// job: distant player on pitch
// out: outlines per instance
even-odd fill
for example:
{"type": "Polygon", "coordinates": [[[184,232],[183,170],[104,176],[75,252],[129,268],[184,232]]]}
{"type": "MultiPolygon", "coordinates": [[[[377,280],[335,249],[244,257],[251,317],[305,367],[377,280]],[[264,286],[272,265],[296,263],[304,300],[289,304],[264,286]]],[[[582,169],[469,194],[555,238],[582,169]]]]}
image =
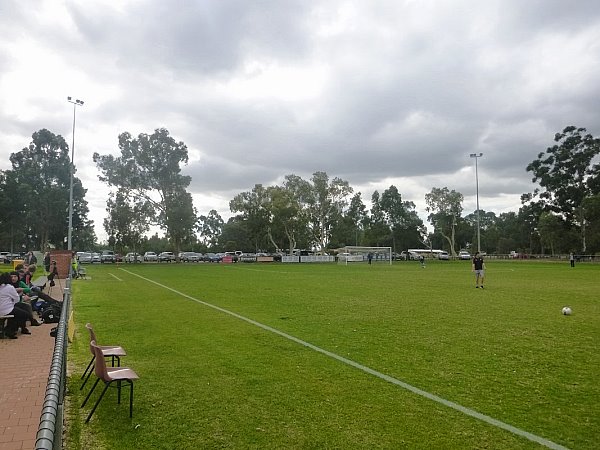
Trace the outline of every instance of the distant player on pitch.
{"type": "Polygon", "coordinates": [[[479,252],[477,252],[474,257],[472,261],[472,270],[475,274],[476,280],[476,288],[479,288],[481,286],[482,290],[484,287],[484,275],[485,265],[484,261],[479,252]]]}

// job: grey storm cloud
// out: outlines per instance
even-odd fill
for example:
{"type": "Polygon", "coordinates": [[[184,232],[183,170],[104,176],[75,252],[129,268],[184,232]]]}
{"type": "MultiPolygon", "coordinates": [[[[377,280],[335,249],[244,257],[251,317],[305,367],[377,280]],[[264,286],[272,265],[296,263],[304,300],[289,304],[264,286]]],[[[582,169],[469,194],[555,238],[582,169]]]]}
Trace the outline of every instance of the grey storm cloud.
{"type": "Polygon", "coordinates": [[[345,179],[368,200],[372,191],[396,184],[405,199],[423,209],[424,195],[434,187],[448,186],[465,194],[466,209],[473,206],[474,180],[472,152],[484,152],[479,164],[483,210],[518,210],[520,194],[534,189],[525,166],[552,144],[553,134],[572,124],[586,128],[594,135],[600,134],[600,64],[600,12],[595,1],[455,1],[451,2],[374,0],[370,2],[333,1],[160,1],[82,2],[53,0],[25,2],[6,0],[0,6],[0,23],[6,37],[0,44],[2,118],[0,170],[9,167],[8,155],[28,145],[32,133],[43,127],[62,135],[70,144],[72,112],[65,96],[79,96],[87,102],[78,113],[76,165],[85,187],[92,192],[90,207],[99,234],[108,190],[99,183],[91,153],[117,153],[117,134],[127,131],[135,135],[163,127],[189,147],[190,162],[183,171],[192,176],[191,193],[203,197],[199,213],[214,209],[227,216],[227,199],[258,184],[280,183],[284,176],[292,173],[308,178],[317,170],[345,179]]]}

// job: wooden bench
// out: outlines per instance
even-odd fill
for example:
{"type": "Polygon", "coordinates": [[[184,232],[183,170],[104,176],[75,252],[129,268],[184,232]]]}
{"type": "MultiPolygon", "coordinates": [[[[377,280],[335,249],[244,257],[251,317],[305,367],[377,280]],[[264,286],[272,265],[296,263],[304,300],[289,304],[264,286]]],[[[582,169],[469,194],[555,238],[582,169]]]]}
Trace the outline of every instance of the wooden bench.
{"type": "Polygon", "coordinates": [[[4,339],[5,337],[5,330],[6,320],[14,317],[14,315],[0,315],[0,339],[4,339]]]}

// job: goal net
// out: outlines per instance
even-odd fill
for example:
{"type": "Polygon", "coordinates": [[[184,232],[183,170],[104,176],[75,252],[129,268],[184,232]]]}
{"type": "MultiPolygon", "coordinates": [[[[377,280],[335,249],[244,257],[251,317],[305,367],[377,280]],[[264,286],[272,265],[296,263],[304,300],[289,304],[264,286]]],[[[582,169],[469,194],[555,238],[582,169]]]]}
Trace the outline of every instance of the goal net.
{"type": "Polygon", "coordinates": [[[374,247],[352,246],[347,246],[340,249],[338,253],[338,264],[363,263],[383,263],[392,264],[392,251],[391,247],[374,247]]]}

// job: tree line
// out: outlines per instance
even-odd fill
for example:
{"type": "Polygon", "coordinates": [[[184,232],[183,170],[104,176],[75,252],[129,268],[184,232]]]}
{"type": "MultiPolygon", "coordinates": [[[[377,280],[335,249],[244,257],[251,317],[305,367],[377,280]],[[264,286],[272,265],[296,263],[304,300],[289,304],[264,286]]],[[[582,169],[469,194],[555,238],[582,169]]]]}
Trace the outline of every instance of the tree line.
{"type": "MultiPolygon", "coordinates": [[[[463,194],[447,187],[433,187],[425,196],[427,219],[434,231],[428,232],[412,201],[405,200],[396,185],[373,193],[367,206],[362,196],[345,180],[317,170],[308,180],[294,174],[285,175],[283,183],[270,186],[257,184],[250,190],[237,194],[229,203],[231,216],[226,223],[215,209],[202,216],[197,212],[188,189],[191,179],[180,172],[188,160],[187,146],[170,136],[167,129],[157,129],[151,134],[139,134],[136,138],[126,131],[118,137],[119,156],[94,154],[93,159],[100,172],[99,178],[111,188],[103,225],[109,237],[108,245],[118,251],[170,250],[271,252],[280,251],[290,252],[297,248],[327,251],[348,245],[390,246],[396,251],[419,247],[443,249],[455,254],[461,249],[470,249],[476,240],[478,211],[463,214],[463,194]],[[166,235],[147,237],[151,226],[158,226],[166,235]]],[[[570,126],[555,135],[554,144],[524,168],[532,174],[533,191],[522,195],[519,211],[498,214],[479,210],[481,248],[489,253],[504,254],[514,250],[525,253],[594,253],[600,250],[600,140],[587,133],[585,128],[570,126]]],[[[66,141],[46,129],[33,134],[30,146],[10,156],[12,169],[0,172],[0,245],[4,248],[64,248],[67,232],[70,161],[66,141]]],[[[98,246],[80,180],[74,177],[73,248],[92,249],[98,246]]]]}

